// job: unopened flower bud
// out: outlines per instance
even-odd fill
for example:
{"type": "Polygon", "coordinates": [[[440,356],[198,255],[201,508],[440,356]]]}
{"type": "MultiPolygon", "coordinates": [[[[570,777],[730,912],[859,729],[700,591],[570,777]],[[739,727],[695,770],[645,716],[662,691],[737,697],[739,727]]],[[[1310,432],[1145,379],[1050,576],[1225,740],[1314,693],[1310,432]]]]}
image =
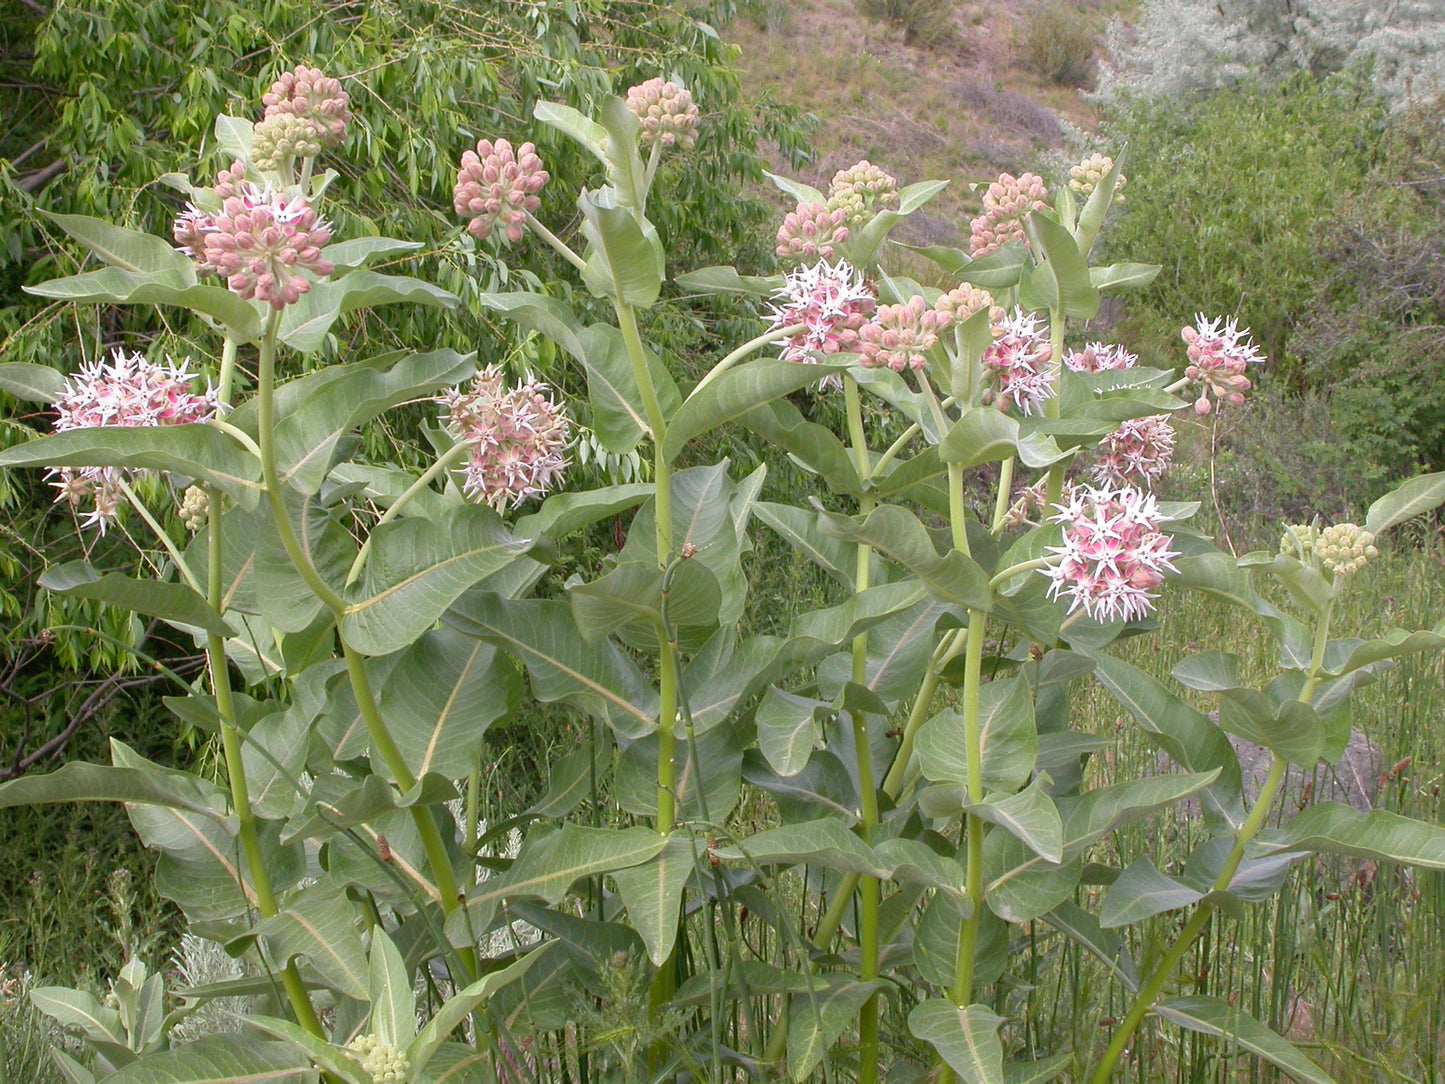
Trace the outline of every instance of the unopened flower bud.
{"type": "Polygon", "coordinates": [[[668,148],[676,146],[682,149],[690,149],[696,144],[699,111],[689,91],[678,84],[656,77],[629,89],[626,99],[627,108],[639,119],[641,146],[648,147],[656,143],[668,148]]]}
{"type": "Polygon", "coordinates": [[[846,209],[848,226],[856,229],[877,211],[897,205],[899,197],[896,178],[864,159],[849,168],[837,172],[830,183],[828,203],[830,207],[846,209]]]}
{"type": "Polygon", "coordinates": [[[492,141],[484,139],[478,142],[476,150],[464,152],[454,188],[454,208],[459,215],[470,216],[468,231],[483,241],[500,225],[508,241],[516,242],[522,239],[528,214],[540,208],[540,199],[537,195],[550,179],[532,143],[526,142],[514,150],[507,139],[492,141]]]}
{"type": "Polygon", "coordinates": [[[313,157],[321,153],[322,145],[317,136],[315,125],[306,118],[286,113],[277,113],[258,123],[253,130],[252,159],[260,169],[275,172],[288,171],[294,159],[313,157]]]}
{"type": "Polygon", "coordinates": [[[201,486],[193,485],[184,490],[179,508],[179,516],[184,527],[193,534],[199,531],[207,524],[209,506],[207,491],[201,486]]]}
{"type": "MultiPolygon", "coordinates": [[[[1114,161],[1111,157],[1095,152],[1071,168],[1069,185],[1082,199],[1087,200],[1101,181],[1114,166],[1114,161]]],[[[1127,177],[1121,173],[1117,179],[1112,202],[1121,205],[1124,201],[1123,189],[1127,182],[1127,177]]]]}
{"type": "Polygon", "coordinates": [[[836,247],[847,241],[849,234],[846,209],[831,208],[825,203],[799,203],[796,210],[787,214],[777,234],[777,255],[781,258],[798,262],[815,259],[832,260],[836,247]]]}
{"type": "Polygon", "coordinates": [[[1378,550],[1374,545],[1374,534],[1352,523],[1342,523],[1325,528],[1314,543],[1314,551],[1318,556],[1324,569],[1338,576],[1352,574],[1362,569],[1368,560],[1378,557],[1378,550]]]}
{"type": "Polygon", "coordinates": [[[934,307],[948,316],[951,324],[961,324],[980,311],[988,309],[990,326],[1000,325],[1005,319],[1005,310],[994,303],[992,295],[986,290],[968,283],[964,283],[940,296],[935,303],[934,307]]]}
{"type": "Polygon", "coordinates": [[[344,141],[349,117],[349,98],[337,79],[325,76],[319,69],[298,65],[293,71],[282,74],[263,97],[266,119],[287,115],[306,121],[312,128],[315,140],[323,147],[336,147],[344,141]]]}
{"type": "Polygon", "coordinates": [[[1004,173],[982,195],[982,213],[971,221],[970,253],[975,258],[991,253],[1010,240],[1025,238],[1024,221],[1027,215],[1046,206],[1047,190],[1041,178],[1029,172],[1017,177],[1004,173]]]}
{"type": "Polygon", "coordinates": [[[374,1035],[358,1035],[346,1047],[361,1058],[363,1069],[369,1074],[373,1084],[406,1084],[410,1073],[410,1061],[400,1049],[383,1042],[374,1035]]]}
{"type": "Polygon", "coordinates": [[[916,295],[906,303],[880,306],[873,320],[859,328],[857,349],[862,365],[874,368],[886,367],[898,372],[921,369],[928,363],[925,353],[937,343],[938,332],[948,327],[951,319],[947,313],[929,306],[921,295],[916,295]]]}

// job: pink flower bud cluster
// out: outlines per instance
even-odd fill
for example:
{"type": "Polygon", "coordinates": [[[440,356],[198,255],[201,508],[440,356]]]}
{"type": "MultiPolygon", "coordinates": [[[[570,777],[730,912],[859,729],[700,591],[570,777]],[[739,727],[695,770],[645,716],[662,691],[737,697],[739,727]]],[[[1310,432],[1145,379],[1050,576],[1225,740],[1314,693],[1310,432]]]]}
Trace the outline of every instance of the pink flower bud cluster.
{"type": "MultiPolygon", "coordinates": [[[[1098,153],[1093,153],[1070,169],[1069,187],[1085,200],[1089,198],[1102,180],[1115,165],[1112,157],[1098,153]]],[[[1112,202],[1118,204],[1125,202],[1123,191],[1128,179],[1122,173],[1118,176],[1112,202]]]]}
{"type": "Polygon", "coordinates": [[[887,367],[897,372],[922,369],[927,363],[925,352],[937,344],[939,332],[950,326],[951,319],[948,313],[930,306],[920,294],[905,303],[878,307],[873,320],[859,328],[857,349],[862,366],[873,368],[887,367]]]}
{"type": "Polygon", "coordinates": [[[1040,177],[1029,172],[1017,177],[1004,173],[982,195],[982,213],[970,222],[970,253],[975,258],[989,254],[1011,240],[1025,238],[1024,220],[1028,214],[1046,206],[1047,189],[1040,177]]]}
{"type": "Polygon", "coordinates": [[[832,260],[836,247],[848,241],[847,212],[843,207],[831,208],[826,202],[799,203],[795,211],[788,213],[777,233],[777,255],[781,258],[797,262],[813,259],[832,260]]]}
{"type": "MultiPolygon", "coordinates": [[[[179,251],[197,262],[196,273],[201,277],[217,273],[218,269],[206,256],[205,236],[215,230],[215,216],[188,202],[185,209],[175,220],[172,227],[172,235],[179,251]]],[[[238,160],[219,172],[213,190],[217,197],[222,201],[238,196],[247,185],[247,167],[243,161],[238,160]]]]}
{"type": "Polygon", "coordinates": [[[324,147],[338,147],[344,140],[349,119],[349,98],[337,79],[326,76],[319,69],[298,65],[293,71],[282,74],[263,97],[266,120],[281,116],[297,117],[310,122],[317,143],[324,147]]]}
{"type": "Polygon", "coordinates": [[[629,89],[626,98],[627,107],[639,119],[641,127],[640,142],[646,148],[658,142],[664,147],[678,146],[683,149],[690,149],[696,144],[699,111],[689,91],[676,83],[655,77],[629,89]]]}
{"type": "Polygon", "coordinates": [[[1166,414],[1126,420],[1099,444],[1099,455],[1091,470],[1092,477],[1100,486],[1119,487],[1136,484],[1149,487],[1166,472],[1171,463],[1175,448],[1175,432],[1166,414]]]}
{"type": "Polygon", "coordinates": [[[985,350],[982,361],[985,370],[993,374],[999,384],[995,402],[1001,411],[1016,407],[1026,416],[1043,412],[1045,401],[1055,396],[1056,366],[1052,364],[1053,350],[1048,329],[1039,317],[1015,308],[1013,314],[994,327],[995,341],[985,350]]]}
{"type": "Polygon", "coordinates": [[[229,167],[218,172],[216,182],[213,189],[217,198],[223,202],[228,199],[241,194],[243,188],[247,183],[258,184],[260,179],[249,176],[246,163],[240,160],[234,160],[229,167]]]}
{"type": "Polygon", "coordinates": [[[547,397],[545,384],[531,382],[508,389],[501,368],[491,365],[476,376],[468,390],[453,389],[438,400],[447,408],[446,424],[452,433],[471,448],[465,472],[464,493],[499,510],[547,492],[568,466],[564,453],[571,436],[571,425],[561,406],[547,397]]]}
{"type": "Polygon", "coordinates": [[[1005,318],[1005,310],[994,303],[992,295],[986,290],[964,282],[957,287],[941,295],[935,303],[934,307],[948,315],[952,324],[961,324],[983,309],[988,309],[990,326],[1001,324],[1005,318]]]}
{"type": "Polygon", "coordinates": [[[1248,363],[1262,363],[1265,359],[1250,340],[1248,329],[1240,329],[1233,318],[1208,319],[1202,314],[1197,314],[1195,326],[1182,328],[1181,336],[1187,345],[1187,353],[1190,363],[1185,370],[1186,379],[1200,383],[1200,395],[1194,405],[1196,413],[1207,416],[1213,408],[1210,399],[1211,394],[1218,404],[1229,403],[1240,406],[1252,384],[1245,374],[1248,363]]]}
{"type": "Polygon", "coordinates": [[[772,310],[766,317],[777,329],[801,324],[805,329],[781,341],[780,357],[786,361],[817,364],[816,354],[830,355],[858,350],[859,333],[876,308],[876,300],[861,276],[845,260],[832,265],[821,261],[811,266],[800,268],[786,275],[784,285],[774,295],[772,310]]]}
{"type": "MultiPolygon", "coordinates": [[[[192,389],[197,376],[187,371],[188,360],[177,364],[169,358],[165,364],[152,363],[139,353],[129,354],[116,348],[109,363],[97,359],[66,379],[56,404],[57,416],[54,427],[57,432],[106,426],[136,427],[200,423],[214,416],[218,406],[216,391],[209,386],[199,394],[192,389]]],[[[136,472],[121,467],[62,467],[52,470],[61,480],[52,484],[58,490],[57,501],[64,500],[76,508],[86,498],[92,499],[92,509],[82,521],[82,526],[96,525],[102,534],[117,513],[122,495],[121,482],[136,472]]]]}
{"type": "Polygon", "coordinates": [[[311,289],[311,283],[299,273],[304,270],[319,278],[331,274],[335,267],[320,252],[331,239],[331,228],[300,194],[290,196],[252,184],[242,184],[238,193],[224,201],[222,212],[214,217],[209,229],[203,229],[205,249],[202,269],[213,269],[225,278],[230,289],[244,299],[266,301],[275,311],[295,302],[311,289]]]}
{"type": "Polygon", "coordinates": [[[471,217],[467,229],[479,239],[486,240],[497,226],[502,226],[508,241],[517,242],[522,239],[528,213],[540,208],[539,192],[550,179],[530,141],[515,149],[507,139],[489,140],[481,139],[475,150],[464,151],[454,190],[454,206],[457,214],[471,217]]]}
{"type": "Polygon", "coordinates": [[[1069,614],[1082,607],[1088,615],[1098,621],[1144,618],[1151,610],[1165,572],[1178,572],[1171,561],[1180,554],[1170,549],[1172,539],[1159,530],[1161,517],[1153,496],[1134,488],[1102,489],[1080,485],[1072,489],[1049,522],[1063,524],[1063,545],[1048,548],[1060,561],[1040,571],[1051,580],[1050,598],[1069,597],[1069,614]]]}
{"type": "Polygon", "coordinates": [[[1095,342],[1089,344],[1082,349],[1067,352],[1063,359],[1065,365],[1072,371],[1093,374],[1107,371],[1128,369],[1138,363],[1138,357],[1120,345],[1095,342]]]}
{"type": "Polygon", "coordinates": [[[837,172],[830,183],[827,205],[833,209],[844,209],[848,224],[851,228],[859,228],[877,210],[897,205],[899,199],[897,182],[894,177],[865,159],[848,168],[837,172]]]}

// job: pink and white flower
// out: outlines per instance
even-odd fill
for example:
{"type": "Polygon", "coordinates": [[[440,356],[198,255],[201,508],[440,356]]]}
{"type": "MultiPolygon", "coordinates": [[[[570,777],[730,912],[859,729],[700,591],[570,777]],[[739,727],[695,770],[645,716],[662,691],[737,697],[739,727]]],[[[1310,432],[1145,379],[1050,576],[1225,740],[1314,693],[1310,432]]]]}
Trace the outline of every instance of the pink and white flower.
{"type": "Polygon", "coordinates": [[[544,493],[557,482],[568,464],[564,453],[571,437],[571,425],[560,404],[548,398],[546,385],[534,381],[508,389],[501,368],[491,365],[476,376],[466,392],[456,387],[438,400],[447,408],[446,424],[453,434],[470,448],[463,491],[467,496],[481,500],[500,510],[544,493]]]}
{"type": "Polygon", "coordinates": [[[803,324],[802,330],[781,341],[780,357],[784,360],[808,364],[817,364],[817,354],[830,355],[858,350],[860,331],[876,308],[876,300],[861,276],[844,260],[835,264],[821,261],[811,266],[800,268],[786,275],[784,285],[774,295],[772,310],[766,318],[778,329],[803,324]]]}
{"type": "Polygon", "coordinates": [[[1200,394],[1194,405],[1196,413],[1207,416],[1215,406],[1227,402],[1234,405],[1242,405],[1245,394],[1253,385],[1245,374],[1248,364],[1261,364],[1266,360],[1249,338],[1249,329],[1240,329],[1233,318],[1208,319],[1202,314],[1197,314],[1195,326],[1181,329],[1181,336],[1187,345],[1187,354],[1190,362],[1185,371],[1186,379],[1200,384],[1200,394]]]}
{"type": "Polygon", "coordinates": [[[320,251],[331,240],[331,228],[300,194],[291,195],[244,182],[236,195],[224,200],[222,212],[214,217],[212,228],[203,232],[206,263],[227,279],[228,287],[244,299],[266,301],[275,311],[295,302],[311,289],[311,282],[299,273],[304,270],[323,278],[335,269],[320,251]]]}
{"type": "MultiPolygon", "coordinates": [[[[99,358],[66,379],[56,404],[57,416],[54,426],[56,432],[105,426],[136,427],[201,423],[215,416],[218,406],[216,391],[208,385],[202,393],[192,389],[197,377],[187,370],[188,359],[178,364],[169,358],[165,364],[150,363],[141,353],[128,354],[116,348],[109,363],[99,358]]],[[[60,481],[51,483],[58,491],[56,501],[66,500],[73,508],[89,497],[93,507],[82,521],[82,527],[96,525],[102,534],[117,513],[123,494],[120,483],[138,473],[127,468],[111,467],[58,467],[51,472],[60,481]]]]}
{"type": "Polygon", "coordinates": [[[1001,411],[1016,407],[1026,416],[1044,411],[1044,403],[1056,394],[1055,383],[1057,368],[1052,362],[1053,350],[1048,328],[1038,316],[1017,309],[994,328],[995,340],[984,352],[981,364],[996,378],[998,385],[996,402],[1001,411]]]}
{"type": "Polygon", "coordinates": [[[982,211],[970,224],[970,255],[975,258],[989,254],[1011,240],[1025,238],[1024,221],[1027,215],[1046,206],[1047,189],[1041,177],[1027,172],[1017,177],[1005,173],[987,187],[981,199],[982,211]]]}
{"type": "Polygon", "coordinates": [[[470,217],[467,230],[481,240],[486,240],[498,226],[509,241],[518,242],[523,238],[528,214],[540,208],[538,193],[550,179],[532,143],[527,142],[516,148],[506,139],[491,140],[481,139],[476,149],[464,152],[454,188],[454,208],[457,214],[470,217]]]}
{"type": "Polygon", "coordinates": [[[1127,369],[1138,363],[1138,357],[1120,345],[1096,342],[1090,343],[1081,350],[1068,351],[1064,356],[1063,362],[1071,371],[1095,374],[1100,372],[1127,369]]]}
{"type": "Polygon", "coordinates": [[[927,363],[926,352],[937,344],[939,332],[950,326],[951,318],[947,312],[930,306],[922,295],[915,295],[906,303],[878,307],[873,320],[859,328],[857,349],[862,366],[873,368],[887,367],[897,372],[922,369],[927,363]]]}
{"type": "Polygon", "coordinates": [[[1102,486],[1119,487],[1127,485],[1141,485],[1149,487],[1166,472],[1172,461],[1175,447],[1175,432],[1167,415],[1161,414],[1123,421],[1115,431],[1104,438],[1099,447],[1099,455],[1090,472],[1095,481],[1102,486]]]}
{"type": "Polygon", "coordinates": [[[1053,598],[1069,597],[1069,614],[1082,607],[1087,615],[1101,621],[1141,619],[1151,611],[1165,572],[1178,572],[1171,560],[1181,554],[1169,548],[1173,539],[1159,530],[1162,517],[1153,496],[1131,487],[1112,489],[1080,485],[1074,486],[1049,522],[1063,524],[1063,545],[1048,550],[1060,560],[1040,571],[1051,580],[1049,595],[1053,598]]]}

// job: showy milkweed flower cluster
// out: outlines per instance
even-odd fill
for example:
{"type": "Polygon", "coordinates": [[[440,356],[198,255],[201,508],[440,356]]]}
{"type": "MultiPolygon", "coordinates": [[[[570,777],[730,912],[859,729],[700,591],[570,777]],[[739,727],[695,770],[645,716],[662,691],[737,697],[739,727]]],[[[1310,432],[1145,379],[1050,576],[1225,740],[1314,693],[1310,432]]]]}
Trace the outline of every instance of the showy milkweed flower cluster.
{"type": "Polygon", "coordinates": [[[876,301],[861,276],[844,260],[835,264],[822,261],[809,267],[800,268],[786,275],[783,287],[774,294],[772,309],[767,318],[777,329],[802,324],[804,329],[781,341],[780,358],[801,363],[818,363],[815,354],[829,355],[857,350],[860,331],[876,308],[876,301]]]}
{"type": "Polygon", "coordinates": [[[1053,350],[1047,326],[1036,316],[1017,309],[995,327],[995,340],[985,351],[982,359],[983,367],[997,379],[998,389],[995,400],[1000,410],[1007,410],[1016,406],[1025,416],[1043,412],[1045,401],[1055,395],[1055,367],[1052,363],[1053,350]]]}
{"type": "Polygon", "coordinates": [[[1148,417],[1124,420],[1115,431],[1104,438],[1099,447],[1099,456],[1091,469],[1091,475],[1098,484],[1106,486],[1142,485],[1149,487],[1166,472],[1171,463],[1175,448],[1175,432],[1167,415],[1161,414],[1148,417]]]}
{"type": "Polygon", "coordinates": [[[528,213],[536,211],[540,206],[539,192],[550,179],[532,143],[528,141],[515,149],[507,139],[492,141],[482,138],[475,149],[464,152],[454,188],[454,207],[457,214],[470,217],[467,230],[481,240],[486,240],[499,225],[509,241],[518,242],[523,236],[528,213]]]}
{"type": "Polygon", "coordinates": [[[957,287],[941,295],[937,300],[934,307],[948,315],[951,324],[961,324],[980,311],[988,309],[990,326],[1000,325],[1005,318],[1004,309],[993,302],[992,295],[986,290],[964,282],[957,287]]]}
{"type": "Polygon", "coordinates": [[[832,209],[843,208],[848,225],[853,228],[861,227],[876,210],[896,206],[899,201],[897,181],[894,177],[865,159],[852,166],[836,172],[830,184],[827,205],[832,209]]]}
{"type": "Polygon", "coordinates": [[[970,255],[976,258],[989,254],[1011,240],[1025,238],[1023,222],[1027,215],[1046,206],[1047,189],[1041,177],[1031,173],[1025,173],[1018,177],[1005,173],[989,186],[982,195],[982,213],[970,222],[970,255]]]}
{"type": "Polygon", "coordinates": [[[1186,378],[1201,385],[1200,394],[1194,405],[1196,413],[1207,416],[1214,407],[1210,399],[1211,394],[1217,403],[1243,404],[1244,394],[1253,386],[1245,373],[1248,364],[1263,363],[1265,359],[1250,340],[1248,329],[1240,329],[1233,318],[1208,319],[1202,314],[1197,314],[1195,326],[1181,329],[1181,336],[1187,345],[1187,354],[1190,362],[1185,371],[1186,378]]]}
{"type": "Polygon", "coordinates": [[[508,388],[501,368],[490,365],[475,377],[466,392],[456,387],[438,400],[447,408],[447,428],[471,450],[465,470],[464,493],[499,510],[516,505],[551,488],[566,468],[565,450],[571,437],[571,425],[561,406],[546,395],[546,385],[534,382],[508,388]]]}
{"type": "Polygon", "coordinates": [[[842,207],[832,208],[825,202],[799,203],[795,211],[788,213],[777,233],[776,254],[781,258],[798,262],[816,258],[832,260],[836,247],[848,241],[847,210],[842,207]]]}
{"type": "MultiPolygon", "coordinates": [[[[115,349],[109,362],[99,358],[66,379],[56,404],[57,416],[53,429],[58,432],[107,426],[137,427],[201,423],[215,416],[219,404],[215,390],[208,385],[202,393],[193,390],[197,377],[187,370],[188,361],[153,363],[140,354],[115,349]]],[[[61,480],[51,483],[58,491],[57,498],[77,508],[85,498],[92,499],[92,508],[82,521],[82,527],[97,526],[102,534],[116,515],[123,495],[120,483],[136,472],[121,467],[58,467],[51,472],[61,480]]]]}
{"type": "Polygon", "coordinates": [[[887,367],[899,373],[907,369],[919,370],[927,364],[925,353],[938,342],[938,333],[950,325],[951,319],[947,312],[929,306],[921,295],[916,295],[906,303],[880,306],[873,320],[859,328],[857,349],[861,364],[870,368],[887,367]]]}
{"type": "Polygon", "coordinates": [[[199,270],[213,270],[225,278],[230,289],[244,299],[264,300],[276,311],[294,303],[311,289],[311,282],[298,273],[304,270],[319,278],[330,275],[335,268],[320,252],[331,240],[331,228],[300,194],[291,195],[243,182],[237,193],[224,201],[221,213],[213,217],[208,225],[197,226],[204,243],[204,258],[199,270]]]}
{"type": "MultiPolygon", "coordinates": [[[[1091,197],[1098,185],[1114,166],[1114,158],[1100,153],[1094,153],[1070,169],[1069,187],[1085,200],[1091,197]]],[[[1125,202],[1123,190],[1127,183],[1127,177],[1122,173],[1118,176],[1112,200],[1117,205],[1125,202]]]]}
{"type": "Polygon", "coordinates": [[[1137,363],[1138,357],[1120,345],[1095,342],[1087,345],[1081,350],[1073,350],[1066,353],[1063,358],[1064,364],[1072,371],[1092,374],[1107,371],[1128,369],[1137,363]]]}
{"type": "Polygon", "coordinates": [[[1374,534],[1356,524],[1347,522],[1320,529],[1316,524],[1288,525],[1281,541],[1280,552],[1337,576],[1353,574],[1361,570],[1368,561],[1379,556],[1374,534]]]}
{"type": "Polygon", "coordinates": [[[641,121],[640,143],[645,148],[659,142],[663,147],[678,147],[689,150],[695,145],[700,112],[689,91],[676,83],[655,77],[629,89],[626,98],[627,107],[641,121]]]}
{"type": "Polygon", "coordinates": [[[316,143],[324,147],[338,147],[344,140],[349,119],[349,97],[338,80],[327,76],[319,69],[299,65],[292,71],[283,73],[262,98],[265,109],[263,124],[280,117],[300,118],[310,126],[316,143]]]}
{"type": "Polygon", "coordinates": [[[1171,560],[1180,554],[1170,549],[1172,539],[1159,530],[1162,517],[1153,496],[1134,488],[1097,488],[1082,485],[1074,486],[1049,522],[1063,525],[1063,545],[1047,548],[1059,561],[1040,571],[1051,580],[1050,598],[1069,597],[1069,614],[1082,607],[1085,613],[1096,620],[1134,619],[1146,616],[1151,610],[1165,572],[1178,572],[1171,560]]]}

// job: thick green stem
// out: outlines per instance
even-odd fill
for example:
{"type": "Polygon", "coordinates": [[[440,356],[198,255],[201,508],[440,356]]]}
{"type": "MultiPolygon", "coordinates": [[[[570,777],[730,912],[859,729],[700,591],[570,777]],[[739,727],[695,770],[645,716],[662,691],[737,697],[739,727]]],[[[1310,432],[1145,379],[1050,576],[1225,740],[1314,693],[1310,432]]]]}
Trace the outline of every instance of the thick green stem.
{"type": "Polygon", "coordinates": [[[348,572],[346,586],[350,586],[358,579],[368,560],[375,531],[396,517],[405,506],[420,493],[427,489],[436,478],[448,470],[469,453],[469,445],[459,442],[441,456],[386,509],[363,542],[348,572]]]}
{"type": "MultiPolygon", "coordinates": [[[[1203,903],[1193,914],[1146,984],[1141,988],[1128,1014],[1121,1022],[1095,1071],[1090,1075],[1090,1084],[1106,1084],[1132,1038],[1188,950],[1207,924],[1213,910],[1213,904],[1203,903]]],[[[1247,846],[1262,828],[1287,773],[1288,762],[1276,753],[1251,813],[1239,830],[1212,888],[1215,893],[1228,890],[1243,860],[1247,846]]],[[[1317,620],[1310,667],[1298,698],[1300,702],[1309,703],[1318,682],[1323,663],[1333,608],[1333,598],[1317,620]]]]}
{"type": "MultiPolygon", "coordinates": [[[[955,971],[955,980],[951,993],[952,1001],[961,1007],[971,1003],[978,932],[984,907],[983,860],[984,822],[972,812],[965,816],[967,851],[966,890],[972,909],[962,920],[955,971]]],[[[986,619],[984,612],[971,609],[965,654],[965,673],[963,697],[964,738],[967,760],[967,789],[970,806],[982,803],[984,796],[981,759],[980,693],[982,656],[985,639],[986,619]]]]}
{"type": "MultiPolygon", "coordinates": [[[[321,578],[296,535],[286,507],[274,447],[274,400],[276,344],[280,313],[275,311],[268,320],[262,339],[258,371],[257,412],[263,482],[274,525],[291,562],[311,590],[331,612],[336,621],[350,681],[374,751],[380,755],[401,791],[410,790],[416,783],[381,715],[361,656],[348,645],[338,629],[347,607],[344,598],[321,578]]],[[[436,821],[430,809],[415,805],[410,812],[428,857],[443,913],[450,914],[458,905],[458,885],[436,821]]],[[[474,966],[474,954],[464,950],[460,958],[474,966]]]]}
{"type": "Polygon", "coordinates": [[[991,524],[991,533],[996,537],[1002,533],[1006,515],[1011,503],[1010,499],[1015,462],[1014,458],[1010,457],[1001,464],[993,518],[991,524]]]}
{"type": "Polygon", "coordinates": [[[530,228],[535,232],[550,246],[578,270],[585,272],[587,264],[577,253],[557,237],[529,212],[526,212],[526,220],[530,228]]]}
{"type": "MultiPolygon", "coordinates": [[[[878,820],[878,802],[866,711],[856,710],[851,713],[861,804],[861,834],[864,842],[871,845],[878,820]]],[[[863,876],[859,882],[859,923],[860,979],[864,982],[876,981],[879,971],[879,914],[881,887],[877,877],[863,876]]],[[[859,1084],[874,1084],[877,1079],[879,1056],[879,998],[875,992],[859,1009],[859,1084]]],[[[856,470],[861,481],[866,481],[871,473],[858,384],[852,377],[845,375],[844,380],[848,425],[856,470]]],[[[864,632],[855,637],[852,646],[852,682],[866,686],[868,635],[864,632]]],[[[857,547],[854,590],[861,595],[871,584],[872,547],[861,543],[857,547]]],[[[865,495],[859,500],[859,513],[866,518],[874,506],[873,498],[865,495]]]]}
{"type": "MultiPolygon", "coordinates": [[[[1050,362],[1056,374],[1061,373],[1064,335],[1065,331],[1065,316],[1062,309],[1051,309],[1050,314],[1050,326],[1051,348],[1050,362]]],[[[1050,506],[1060,503],[1062,496],[1063,483],[1068,460],[1051,465],[1048,471],[1046,487],[1046,504],[1050,506]]],[[[1056,384],[1055,394],[1046,401],[1046,416],[1050,419],[1059,419],[1061,407],[1056,384]]]]}
{"type": "MultiPolygon", "coordinates": [[[[210,633],[207,638],[207,656],[232,801],[237,817],[239,838],[260,913],[268,918],[277,914],[279,909],[259,839],[240,747],[240,739],[223,638],[210,633]]],[[[221,528],[221,494],[215,487],[207,487],[209,509],[207,599],[218,614],[224,611],[223,540],[221,528]]],[[[294,963],[288,963],[281,971],[281,981],[299,1024],[315,1037],[324,1038],[325,1034],[294,963]]]]}
{"type": "Polygon", "coordinates": [[[771,329],[738,347],[716,364],[698,383],[689,394],[689,399],[732,367],[762,347],[792,336],[807,329],[805,324],[794,324],[783,327],[771,329]]]}

